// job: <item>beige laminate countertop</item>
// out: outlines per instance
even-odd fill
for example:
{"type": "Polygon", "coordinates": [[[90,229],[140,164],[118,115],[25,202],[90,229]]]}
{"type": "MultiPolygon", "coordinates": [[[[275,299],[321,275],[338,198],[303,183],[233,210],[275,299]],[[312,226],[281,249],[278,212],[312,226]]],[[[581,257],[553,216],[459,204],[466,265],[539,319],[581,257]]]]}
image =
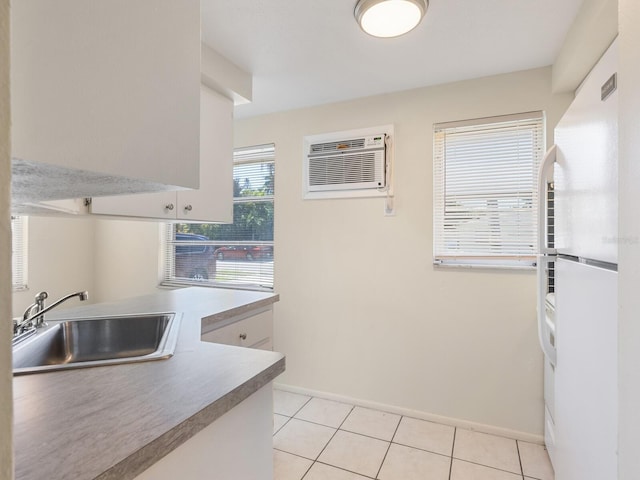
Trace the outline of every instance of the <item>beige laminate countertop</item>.
{"type": "Polygon", "coordinates": [[[107,303],[75,308],[48,315],[47,319],[157,312],[182,312],[180,332],[174,356],[163,360],[26,375],[14,377],[14,439],[16,480],[124,480],[131,479],[201,430],[284,371],[284,356],[279,353],[200,342],[201,329],[253,310],[268,306],[278,300],[277,294],[193,287],[107,303]]]}

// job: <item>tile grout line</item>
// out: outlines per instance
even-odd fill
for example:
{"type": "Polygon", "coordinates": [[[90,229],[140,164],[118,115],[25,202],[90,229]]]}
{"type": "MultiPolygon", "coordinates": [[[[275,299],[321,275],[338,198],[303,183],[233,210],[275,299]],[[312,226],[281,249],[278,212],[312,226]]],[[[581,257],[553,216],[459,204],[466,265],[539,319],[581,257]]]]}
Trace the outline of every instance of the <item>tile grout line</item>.
{"type": "Polygon", "coordinates": [[[454,427],[454,429],[453,440],[451,449],[450,466],[448,480],[451,480],[453,463],[453,455],[455,448],[456,435],[457,431],[457,427],[454,427]]]}
{"type": "Polygon", "coordinates": [[[306,460],[308,460],[313,462],[315,461],[307,457],[305,457],[299,454],[289,452],[285,450],[280,449],[275,447],[273,447],[273,450],[287,454],[293,456],[306,460]]]}
{"type": "Polygon", "coordinates": [[[314,461],[314,465],[316,463],[340,470],[346,472],[368,479],[372,480],[376,480],[375,478],[355,471],[349,470],[345,468],[334,465],[321,461],[314,461]]]}
{"type": "MultiPolygon", "coordinates": [[[[396,442],[392,442],[393,444],[416,450],[434,455],[440,456],[447,457],[451,458],[453,456],[450,454],[445,454],[434,451],[428,450],[424,448],[418,447],[411,445],[403,443],[396,442]]],[[[375,437],[370,437],[368,438],[372,438],[376,439],[375,437]]]]}
{"type": "Polygon", "coordinates": [[[293,418],[313,399],[313,397],[309,397],[309,399],[296,411],[295,412],[290,418],[293,418]]]}
{"type": "Polygon", "coordinates": [[[400,416],[400,418],[397,424],[391,439],[390,440],[386,451],[379,468],[375,476],[377,480],[379,476],[382,468],[386,459],[392,443],[399,428],[400,424],[402,421],[403,416],[400,416]]]}
{"type": "MultiPolygon", "coordinates": [[[[307,469],[304,473],[300,478],[300,480],[303,480],[304,478],[309,472],[313,466],[316,462],[315,460],[314,460],[307,469]]],[[[276,480],[278,479],[273,479],[276,480]]]]}
{"type": "Polygon", "coordinates": [[[523,468],[522,461],[519,448],[519,444],[518,440],[515,441],[516,445],[516,446],[518,457],[521,473],[522,479],[524,480],[524,472],[523,468]]]}
{"type": "Polygon", "coordinates": [[[475,465],[481,466],[489,469],[507,473],[509,473],[512,475],[519,475],[518,473],[500,468],[481,463],[476,462],[457,457],[452,457],[453,459],[458,460],[462,462],[469,463],[475,465]]]}
{"type": "Polygon", "coordinates": [[[289,423],[289,421],[294,417],[289,417],[284,415],[278,414],[276,415],[284,416],[288,419],[275,431],[273,433],[272,437],[280,431],[283,427],[289,423]]]}

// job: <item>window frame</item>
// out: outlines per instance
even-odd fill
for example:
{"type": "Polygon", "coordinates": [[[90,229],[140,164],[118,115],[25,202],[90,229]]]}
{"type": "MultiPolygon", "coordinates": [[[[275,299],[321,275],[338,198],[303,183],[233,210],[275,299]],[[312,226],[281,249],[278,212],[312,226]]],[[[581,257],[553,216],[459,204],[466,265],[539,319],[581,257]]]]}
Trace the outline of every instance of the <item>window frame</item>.
{"type": "MultiPolygon", "coordinates": [[[[179,221],[165,224],[162,230],[160,272],[161,280],[160,285],[169,287],[182,286],[200,286],[272,292],[274,288],[274,272],[275,264],[271,269],[271,274],[264,277],[262,273],[255,274],[259,282],[251,283],[242,279],[242,272],[228,281],[212,280],[199,280],[180,277],[176,277],[176,255],[171,253],[174,246],[187,245],[176,240],[176,226],[184,223],[179,221]],[[272,282],[260,282],[266,279],[272,282]]],[[[273,165],[273,175],[275,183],[275,144],[267,144],[234,149],[233,163],[235,179],[236,167],[249,164],[273,165]]],[[[205,247],[209,246],[215,250],[222,246],[241,246],[246,245],[271,247],[271,261],[274,261],[274,240],[267,241],[261,240],[251,241],[231,240],[223,240],[219,239],[192,243],[205,247]]],[[[272,208],[275,212],[275,185],[272,185],[272,193],[259,196],[234,196],[233,200],[234,208],[239,204],[260,202],[273,204],[272,208]]],[[[216,264],[218,263],[216,254],[216,264]]],[[[244,272],[246,276],[249,272],[244,272]]]]}
{"type": "Polygon", "coordinates": [[[546,119],[543,111],[522,113],[434,124],[433,131],[433,262],[435,266],[522,269],[535,269],[538,248],[537,239],[538,168],[545,152],[546,119]],[[497,170],[499,163],[494,152],[499,148],[508,148],[509,163],[497,170]],[[504,181],[503,188],[487,189],[487,176],[504,181]],[[523,145],[530,143],[530,149],[521,149],[520,136],[524,137],[531,136],[523,145]],[[475,161],[490,161],[480,174],[475,161]],[[491,153],[484,153],[479,149],[484,141],[489,146],[491,153]],[[518,184],[517,190],[505,192],[518,184]],[[450,136],[451,145],[447,145],[447,136],[450,136]],[[527,185],[520,191],[520,182],[527,185]],[[493,172],[489,167],[497,168],[493,172]]]}

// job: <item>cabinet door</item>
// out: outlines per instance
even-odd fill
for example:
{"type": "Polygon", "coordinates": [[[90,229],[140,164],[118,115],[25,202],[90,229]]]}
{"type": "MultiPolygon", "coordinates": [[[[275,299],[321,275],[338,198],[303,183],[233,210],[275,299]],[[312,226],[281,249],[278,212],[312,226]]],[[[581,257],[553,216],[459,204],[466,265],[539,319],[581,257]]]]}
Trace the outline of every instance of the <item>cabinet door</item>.
{"type": "Polygon", "coordinates": [[[177,203],[176,192],[170,191],[171,192],[150,193],[109,197],[98,197],[92,199],[91,208],[91,213],[98,215],[110,215],[128,217],[155,218],[158,219],[175,220],[176,216],[177,203]]]}
{"type": "MultiPolygon", "coordinates": [[[[107,2],[88,2],[84,0],[32,0],[13,2],[11,6],[11,83],[12,157],[55,166],[135,179],[156,188],[162,184],[192,188],[198,186],[199,86],[201,73],[200,44],[200,2],[196,0],[111,0],[107,2]]],[[[126,193],[119,183],[113,182],[114,193],[126,193]]]]}
{"type": "Polygon", "coordinates": [[[200,190],[177,191],[177,220],[196,221],[214,221],[232,223],[233,216],[233,101],[206,87],[201,85],[200,156],[200,190]]]}
{"type": "Polygon", "coordinates": [[[233,101],[201,85],[200,190],[188,190],[94,198],[91,207],[91,214],[160,219],[169,221],[174,220],[196,222],[233,222],[233,140],[232,136],[233,110],[233,101]]]}

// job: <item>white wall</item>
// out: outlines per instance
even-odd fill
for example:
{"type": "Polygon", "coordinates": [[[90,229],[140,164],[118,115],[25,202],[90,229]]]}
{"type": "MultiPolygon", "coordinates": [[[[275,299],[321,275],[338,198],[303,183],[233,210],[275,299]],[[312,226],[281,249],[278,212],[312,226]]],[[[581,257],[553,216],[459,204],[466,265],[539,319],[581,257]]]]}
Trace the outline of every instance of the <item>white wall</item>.
{"type": "Polygon", "coordinates": [[[570,29],[558,54],[552,70],[552,87],[554,92],[573,92],[579,85],[616,37],[618,30],[618,0],[585,0],[582,5],[570,29]]]}
{"type": "Polygon", "coordinates": [[[11,361],[11,324],[10,320],[11,310],[11,239],[9,214],[10,182],[10,136],[9,67],[9,0],[0,0],[0,320],[0,480],[9,480],[13,478],[12,437],[12,384],[11,361]]]}
{"type": "Polygon", "coordinates": [[[276,289],[282,298],[275,311],[275,349],[287,354],[287,369],[278,382],[301,388],[322,391],[530,434],[543,434],[542,358],[536,336],[534,272],[444,269],[432,266],[432,123],[536,110],[546,110],[549,145],[552,129],[570,102],[572,95],[551,95],[551,68],[529,71],[462,82],[236,121],[236,146],[276,142],[276,201],[275,229],[276,289]],[[395,124],[395,217],[384,217],[382,199],[302,201],[302,136],[391,123],[395,124]]]}
{"type": "Polygon", "coordinates": [[[638,453],[640,446],[640,350],[640,294],[640,217],[637,212],[640,201],[640,122],[640,54],[638,48],[640,41],[640,3],[636,0],[619,0],[620,37],[619,100],[620,105],[619,192],[619,307],[619,372],[618,376],[619,390],[619,480],[634,480],[640,478],[640,457],[638,453]]]}
{"type": "MultiPolygon", "coordinates": [[[[48,304],[67,294],[77,291],[85,290],[89,291],[89,302],[95,302],[94,277],[94,227],[92,218],[28,217],[28,290],[13,293],[13,316],[20,316],[33,301],[34,295],[41,291],[47,291],[49,295],[48,304]]],[[[77,300],[73,299],[59,307],[60,309],[72,307],[77,304],[77,300]]]]}

